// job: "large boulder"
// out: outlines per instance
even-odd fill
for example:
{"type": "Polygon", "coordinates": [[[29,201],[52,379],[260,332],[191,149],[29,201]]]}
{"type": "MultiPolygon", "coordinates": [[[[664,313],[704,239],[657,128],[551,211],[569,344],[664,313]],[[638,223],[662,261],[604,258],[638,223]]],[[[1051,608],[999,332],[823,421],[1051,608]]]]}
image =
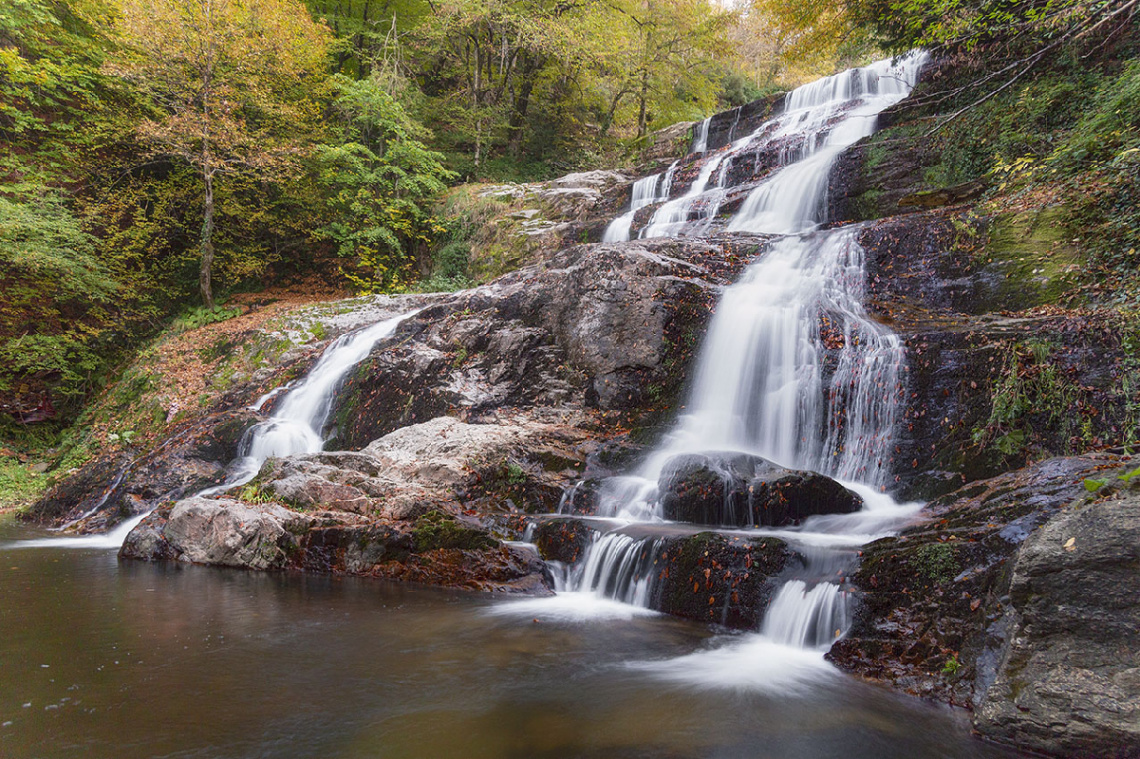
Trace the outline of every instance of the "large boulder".
{"type": "Polygon", "coordinates": [[[196,497],[158,508],[128,535],[119,557],[152,561],[169,560],[209,565],[263,570],[286,569],[377,577],[485,591],[545,594],[551,593],[542,562],[535,551],[498,541],[482,528],[441,511],[430,512],[411,522],[384,522],[342,512],[299,513],[274,502],[250,504],[234,499],[196,497]]]}
{"type": "Polygon", "coordinates": [[[665,519],[714,526],[791,526],[812,515],[854,513],[862,508],[861,498],[830,478],[814,472],[786,469],[758,456],[736,453],[683,454],[670,460],[659,477],[659,493],[665,519]]]}
{"type": "Polygon", "coordinates": [[[1005,640],[994,681],[986,690],[974,718],[975,727],[983,736],[1027,750],[1074,756],[1140,757],[1140,493],[1130,493],[1063,511],[1038,530],[1023,545],[1014,564],[1005,613],[998,623],[1005,640]]]}
{"type": "Polygon", "coordinates": [[[178,502],[169,508],[151,514],[129,534],[120,552],[124,558],[155,559],[170,559],[192,563],[256,569],[277,569],[285,567],[298,548],[297,533],[305,530],[312,522],[312,518],[289,510],[272,503],[252,505],[232,500],[194,497],[178,502]]]}
{"type": "Polygon", "coordinates": [[[1140,547],[1139,496],[1119,476],[1135,470],[1140,460],[1102,453],[1046,460],[1023,469],[968,485],[929,504],[922,523],[863,547],[862,563],[851,579],[857,592],[853,623],[846,637],[834,645],[826,657],[843,669],[918,694],[975,709],[975,728],[990,737],[1034,751],[1065,756],[1137,756],[1137,713],[1140,683],[1136,678],[1140,605],[1136,571],[1140,547]]]}

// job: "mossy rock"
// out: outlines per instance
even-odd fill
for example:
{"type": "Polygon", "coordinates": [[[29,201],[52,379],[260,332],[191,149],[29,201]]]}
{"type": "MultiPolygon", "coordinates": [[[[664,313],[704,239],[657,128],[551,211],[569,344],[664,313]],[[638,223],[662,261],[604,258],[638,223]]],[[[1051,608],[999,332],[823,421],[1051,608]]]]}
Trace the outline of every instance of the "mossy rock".
{"type": "Polygon", "coordinates": [[[432,512],[419,518],[412,530],[413,547],[417,553],[440,549],[482,550],[495,548],[500,544],[485,531],[462,525],[452,517],[441,512],[432,512]]]}
{"type": "Polygon", "coordinates": [[[656,560],[657,573],[652,607],[663,612],[699,621],[715,623],[739,629],[757,630],[779,582],[776,577],[796,559],[785,542],[771,537],[751,539],[708,532],[687,537],[668,539],[656,560]]]}

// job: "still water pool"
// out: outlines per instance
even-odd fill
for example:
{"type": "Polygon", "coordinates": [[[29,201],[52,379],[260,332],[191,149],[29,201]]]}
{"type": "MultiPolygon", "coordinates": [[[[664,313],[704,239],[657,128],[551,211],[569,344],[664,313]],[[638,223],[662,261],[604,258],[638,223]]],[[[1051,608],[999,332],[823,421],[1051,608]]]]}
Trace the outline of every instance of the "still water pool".
{"type": "Polygon", "coordinates": [[[322,757],[496,757],[813,758],[1009,757],[971,737],[964,716],[855,681],[813,661],[797,662],[765,649],[755,636],[722,634],[703,625],[565,597],[541,603],[356,579],[119,562],[109,549],[18,547],[12,541],[40,535],[9,520],[0,523],[0,756],[10,759],[65,757],[322,757]]]}

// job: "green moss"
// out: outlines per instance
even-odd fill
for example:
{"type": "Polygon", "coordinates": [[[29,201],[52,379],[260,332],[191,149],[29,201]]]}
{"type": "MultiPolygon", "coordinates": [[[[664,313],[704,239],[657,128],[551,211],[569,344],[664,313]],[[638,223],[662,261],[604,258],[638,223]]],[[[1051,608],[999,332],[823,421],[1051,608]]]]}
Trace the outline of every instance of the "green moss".
{"type": "Polygon", "coordinates": [[[498,542],[484,531],[463,526],[449,515],[436,511],[420,517],[411,531],[416,552],[444,549],[482,550],[497,547],[498,542]]]}
{"type": "Polygon", "coordinates": [[[946,543],[933,543],[919,548],[914,552],[911,562],[916,574],[928,580],[933,583],[940,584],[951,581],[959,572],[960,568],[953,547],[946,543]]]}
{"type": "Polygon", "coordinates": [[[27,507],[46,489],[48,478],[32,469],[30,465],[24,463],[13,457],[0,455],[0,510],[27,507]]]}
{"type": "Polygon", "coordinates": [[[1034,211],[1000,215],[992,222],[984,252],[987,263],[996,264],[1005,276],[997,296],[999,301],[1018,305],[1023,308],[1061,302],[1073,294],[1079,282],[1079,273],[1082,269],[1080,255],[1072,242],[1073,236],[1066,226],[1067,211],[1061,206],[1034,211]]]}
{"type": "Polygon", "coordinates": [[[991,411],[986,421],[975,428],[972,434],[974,443],[983,446],[991,445],[1005,455],[1013,455],[1030,445],[1053,453],[1071,453],[1073,433],[1080,431],[1076,437],[1085,443],[1091,442],[1091,428],[1082,427],[1080,410],[1081,388],[1074,383],[1054,359],[1054,345],[1041,339],[1010,344],[1005,366],[990,391],[991,411]]]}

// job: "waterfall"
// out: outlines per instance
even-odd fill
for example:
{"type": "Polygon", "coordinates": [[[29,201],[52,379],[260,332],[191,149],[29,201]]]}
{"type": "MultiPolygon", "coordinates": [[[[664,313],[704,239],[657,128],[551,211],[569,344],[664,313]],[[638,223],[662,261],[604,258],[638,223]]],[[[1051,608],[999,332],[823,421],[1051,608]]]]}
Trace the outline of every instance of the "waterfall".
{"type": "MultiPolygon", "coordinates": [[[[418,313],[418,309],[342,336],[327,347],[320,358],[304,379],[287,392],[270,417],[247,430],[241,444],[243,453],[231,466],[230,475],[223,484],[200,491],[195,495],[212,495],[249,482],[256,475],[267,458],[319,452],[324,444],[323,432],[326,427],[336,391],[348,372],[367,357],[376,344],[393,333],[400,323],[418,313]]],[[[72,537],[48,538],[11,542],[4,547],[119,548],[127,536],[150,512],[126,520],[108,533],[72,537]]],[[[90,515],[103,505],[125,476],[125,469],[105,493],[97,506],[84,516],[90,515]]],[[[258,409],[279,391],[274,391],[263,396],[255,404],[258,409]]]]}
{"type": "MultiPolygon", "coordinates": [[[[668,462],[681,454],[738,453],[760,456],[785,467],[818,471],[841,481],[865,499],[862,513],[813,518],[799,529],[767,530],[794,545],[805,546],[806,575],[788,580],[773,597],[759,631],[768,645],[821,653],[848,628],[847,591],[832,579],[853,560],[853,547],[895,526],[909,511],[882,494],[890,470],[893,437],[901,402],[901,372],[906,358],[902,341],[865,312],[865,262],[856,227],[818,230],[825,217],[828,173],[844,148],[873,132],[877,114],[908,95],[927,56],[916,52],[893,63],[888,60],[822,79],[787,94],[783,111],[751,133],[704,157],[696,179],[685,194],[658,207],[642,235],[647,237],[701,234],[711,225],[726,194],[731,161],[748,150],[767,149],[774,157],[774,169],[751,190],[726,230],[778,236],[721,297],[700,350],[686,413],[637,471],[605,482],[598,494],[598,515],[633,521],[662,521],[657,482],[668,462]]],[[[645,606],[650,602],[653,575],[646,570],[659,553],[661,539],[639,540],[609,532],[592,544],[569,578],[570,589],[645,606]]]]}
{"type": "Polygon", "coordinates": [[[631,206],[629,211],[614,219],[607,227],[604,233],[602,242],[609,243],[629,241],[633,221],[637,211],[649,205],[668,200],[674,176],[680,161],[675,161],[664,174],[655,174],[636,181],[631,189],[631,206]]]}
{"type": "Polygon", "coordinates": [[[379,341],[390,336],[401,323],[415,314],[418,310],[381,321],[361,330],[341,336],[328,347],[303,380],[283,397],[268,419],[256,424],[246,431],[241,443],[242,455],[231,467],[231,474],[223,484],[202,491],[197,495],[212,495],[246,483],[253,479],[268,458],[320,452],[324,444],[324,433],[337,389],[348,372],[365,359],[379,341]]]}
{"type": "Polygon", "coordinates": [[[846,630],[849,623],[849,612],[846,592],[837,585],[830,583],[819,583],[810,589],[803,580],[790,580],[780,589],[769,605],[762,629],[763,634],[774,642],[797,648],[821,648],[825,650],[846,630]]]}
{"type": "MultiPolygon", "coordinates": [[[[716,216],[726,196],[725,185],[733,160],[746,152],[774,151],[776,172],[754,189],[728,225],[728,231],[777,234],[789,234],[802,231],[824,220],[827,176],[833,162],[844,149],[874,132],[877,114],[907,96],[928,56],[914,52],[894,63],[888,60],[838,74],[798,88],[787,95],[781,113],[716,153],[704,164],[688,193],[658,209],[641,235],[647,237],[702,235],[716,216]]],[[[707,150],[707,125],[702,124],[703,131],[707,150]]]]}
{"type": "Polygon", "coordinates": [[[708,150],[708,143],[709,129],[712,118],[711,116],[702,121],[698,127],[694,131],[694,137],[690,153],[701,153],[708,150]]]}

